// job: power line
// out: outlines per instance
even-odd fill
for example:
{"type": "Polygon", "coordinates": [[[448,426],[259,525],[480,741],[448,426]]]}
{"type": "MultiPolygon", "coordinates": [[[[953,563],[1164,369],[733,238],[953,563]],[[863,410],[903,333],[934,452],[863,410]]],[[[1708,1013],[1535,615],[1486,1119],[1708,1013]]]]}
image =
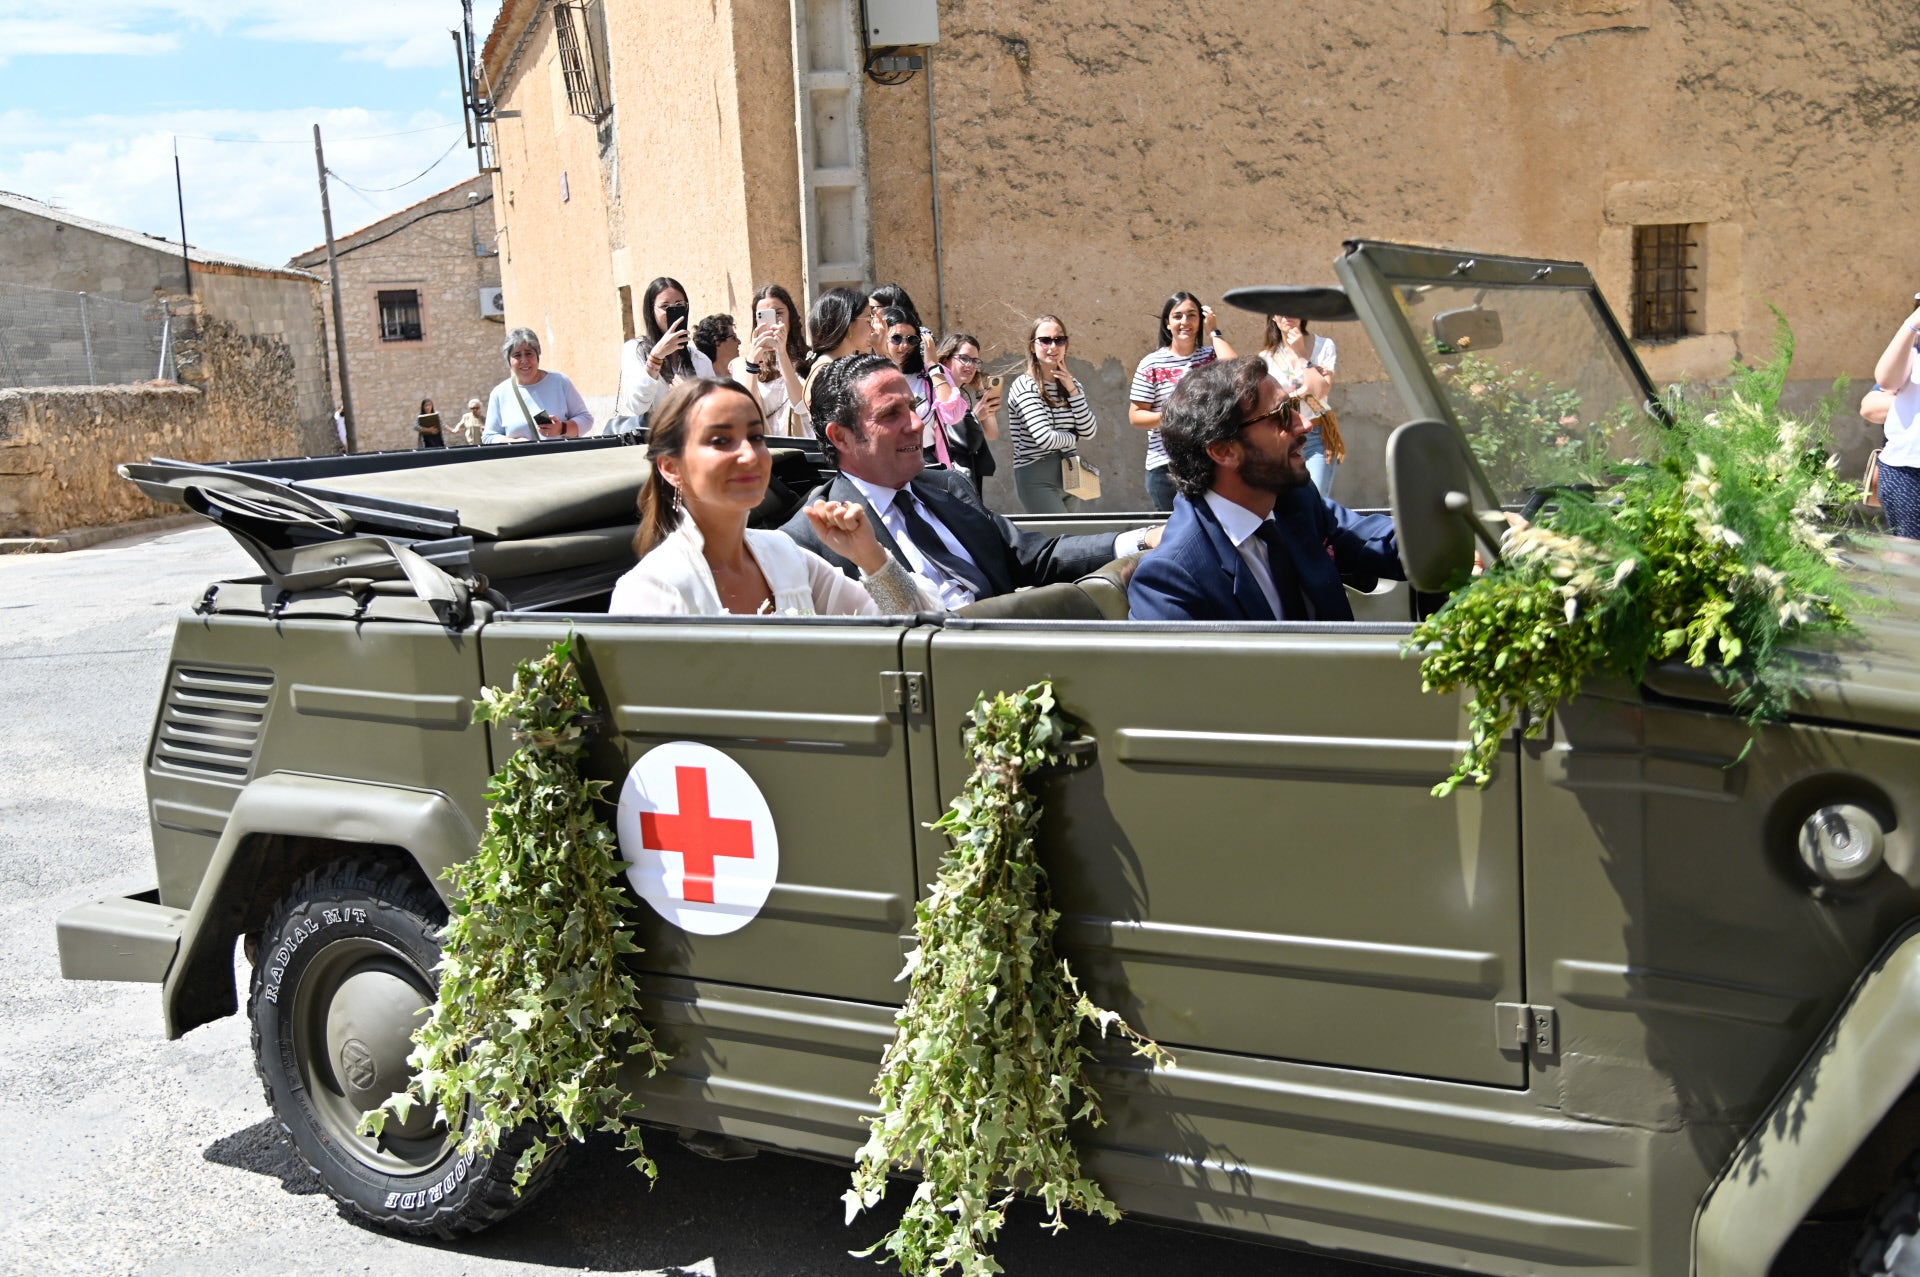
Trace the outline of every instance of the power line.
{"type": "Polygon", "coordinates": [[[384,188],[362,188],[348,181],[331,168],[327,169],[328,176],[340,181],[346,186],[362,195],[380,194],[399,190],[423,179],[445,162],[462,139],[456,137],[436,160],[418,175],[399,184],[384,188]]]}

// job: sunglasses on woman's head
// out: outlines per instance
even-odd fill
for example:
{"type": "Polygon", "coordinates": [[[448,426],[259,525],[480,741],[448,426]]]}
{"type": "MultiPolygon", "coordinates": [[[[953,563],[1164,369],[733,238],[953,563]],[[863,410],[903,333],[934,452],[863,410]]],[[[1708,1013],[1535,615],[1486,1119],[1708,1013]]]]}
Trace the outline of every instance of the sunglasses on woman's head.
{"type": "Polygon", "coordinates": [[[1064,335],[1058,336],[1036,336],[1035,341],[1039,344],[1051,347],[1064,345],[1068,343],[1068,337],[1064,335]]]}

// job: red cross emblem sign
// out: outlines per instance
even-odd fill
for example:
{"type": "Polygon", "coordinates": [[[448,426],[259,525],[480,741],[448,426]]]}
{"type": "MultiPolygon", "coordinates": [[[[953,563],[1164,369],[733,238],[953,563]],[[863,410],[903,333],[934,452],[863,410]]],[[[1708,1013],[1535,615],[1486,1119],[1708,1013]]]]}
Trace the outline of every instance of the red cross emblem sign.
{"type": "Polygon", "coordinates": [[[692,742],[668,742],[645,753],[632,767],[620,794],[616,826],[623,857],[629,862],[628,877],[641,897],[666,920],[694,934],[721,935],[743,928],[764,907],[778,874],[778,843],[771,812],[754,781],[736,761],[715,748],[692,742]]]}

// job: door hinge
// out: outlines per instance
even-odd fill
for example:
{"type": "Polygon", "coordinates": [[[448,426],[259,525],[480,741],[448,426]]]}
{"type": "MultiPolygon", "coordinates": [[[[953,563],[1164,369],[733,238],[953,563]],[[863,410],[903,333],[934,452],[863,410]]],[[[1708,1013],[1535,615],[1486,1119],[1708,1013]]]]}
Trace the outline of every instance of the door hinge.
{"type": "Polygon", "coordinates": [[[926,692],[925,675],[918,672],[894,671],[883,671],[880,676],[883,694],[883,702],[890,712],[896,712],[905,715],[917,715],[926,711],[926,692]]]}
{"type": "Polygon", "coordinates": [[[1499,1049],[1506,1052],[1523,1051],[1539,1056],[1557,1055],[1557,1019],[1554,1007],[1514,1003],[1496,1003],[1496,1038],[1499,1049]]]}

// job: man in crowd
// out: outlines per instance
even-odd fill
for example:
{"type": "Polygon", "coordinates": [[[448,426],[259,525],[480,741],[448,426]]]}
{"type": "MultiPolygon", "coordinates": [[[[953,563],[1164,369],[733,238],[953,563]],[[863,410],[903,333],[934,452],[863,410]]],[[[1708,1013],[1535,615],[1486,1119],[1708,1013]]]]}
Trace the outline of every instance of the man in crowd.
{"type": "Polygon", "coordinates": [[[1370,590],[1379,578],[1404,579],[1391,518],[1357,514],[1321,497],[1309,480],[1303,450],[1308,425],[1295,402],[1269,374],[1259,357],[1216,362],[1186,374],[1166,404],[1160,428],[1177,497],[1161,546],[1143,561],[1127,589],[1134,620],[1353,620],[1343,583],[1370,590]]]}
{"type": "Polygon", "coordinates": [[[741,345],[733,316],[722,313],[704,317],[694,328],[692,339],[694,347],[707,356],[718,376],[724,377],[732,375],[727,371],[740,353],[741,345]]]}
{"type": "MultiPolygon", "coordinates": [[[[1025,586],[1072,580],[1158,542],[1159,527],[1122,533],[1049,537],[1021,530],[983,505],[964,473],[923,467],[922,424],[906,379],[891,361],[874,355],[854,355],[835,362],[817,379],[811,398],[812,419],[839,475],[806,497],[803,507],[819,500],[858,501],[865,508],[881,544],[919,578],[929,608],[951,610],[1025,586]]],[[[855,576],[858,569],[822,545],[803,509],[781,529],[794,540],[855,576]]]]}

